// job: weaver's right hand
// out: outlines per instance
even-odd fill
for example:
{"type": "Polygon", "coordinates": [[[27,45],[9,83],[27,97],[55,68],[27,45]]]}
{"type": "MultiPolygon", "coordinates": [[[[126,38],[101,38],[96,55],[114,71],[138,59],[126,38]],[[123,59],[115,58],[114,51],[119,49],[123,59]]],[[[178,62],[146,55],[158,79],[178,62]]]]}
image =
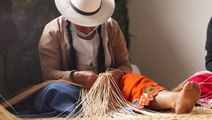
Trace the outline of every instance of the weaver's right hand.
{"type": "Polygon", "coordinates": [[[82,85],[87,89],[89,90],[92,86],[98,77],[98,74],[94,73],[96,72],[88,71],[76,71],[72,74],[72,78],[74,82],[82,85]]]}

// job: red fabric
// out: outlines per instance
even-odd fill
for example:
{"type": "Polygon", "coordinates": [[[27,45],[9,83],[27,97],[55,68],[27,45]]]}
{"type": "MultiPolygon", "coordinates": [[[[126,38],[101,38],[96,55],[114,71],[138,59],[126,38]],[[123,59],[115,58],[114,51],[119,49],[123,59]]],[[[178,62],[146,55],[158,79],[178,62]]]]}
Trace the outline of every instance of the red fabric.
{"type": "Polygon", "coordinates": [[[195,74],[186,80],[188,82],[195,82],[199,84],[200,85],[201,93],[201,98],[212,98],[211,95],[212,95],[211,90],[212,92],[212,73],[207,71],[203,72],[200,72],[196,74],[195,74]]]}

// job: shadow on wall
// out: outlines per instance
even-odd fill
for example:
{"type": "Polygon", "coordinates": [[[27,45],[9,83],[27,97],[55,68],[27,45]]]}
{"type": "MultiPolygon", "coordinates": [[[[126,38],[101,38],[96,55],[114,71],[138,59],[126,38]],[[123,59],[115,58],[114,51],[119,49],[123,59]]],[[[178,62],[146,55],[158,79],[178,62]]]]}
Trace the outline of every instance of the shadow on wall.
{"type": "Polygon", "coordinates": [[[26,87],[27,86],[41,82],[41,73],[39,60],[38,55],[37,47],[39,39],[43,29],[44,25],[56,16],[60,15],[55,8],[54,1],[52,0],[48,1],[40,0],[0,0],[0,32],[1,37],[0,38],[0,80],[0,95],[6,98],[9,95],[14,94],[18,91],[26,87]]]}

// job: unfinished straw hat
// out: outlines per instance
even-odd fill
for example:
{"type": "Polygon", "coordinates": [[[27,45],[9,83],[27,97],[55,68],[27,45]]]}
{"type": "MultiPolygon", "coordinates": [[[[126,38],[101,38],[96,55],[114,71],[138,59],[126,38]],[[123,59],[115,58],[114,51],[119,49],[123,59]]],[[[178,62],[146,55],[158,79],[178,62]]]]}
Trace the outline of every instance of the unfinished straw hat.
{"type": "Polygon", "coordinates": [[[115,7],[115,3],[114,0],[55,0],[55,2],[56,6],[59,11],[66,19],[75,24],[83,26],[96,26],[101,24],[108,20],[112,15],[114,11],[115,7]]]}

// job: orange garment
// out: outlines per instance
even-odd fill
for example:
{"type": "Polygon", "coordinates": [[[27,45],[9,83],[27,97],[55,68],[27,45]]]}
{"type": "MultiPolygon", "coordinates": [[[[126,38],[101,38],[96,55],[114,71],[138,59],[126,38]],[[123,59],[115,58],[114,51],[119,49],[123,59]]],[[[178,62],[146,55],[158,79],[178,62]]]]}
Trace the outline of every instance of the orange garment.
{"type": "Polygon", "coordinates": [[[119,83],[119,87],[122,93],[126,100],[130,101],[131,102],[135,105],[136,108],[141,109],[146,105],[148,105],[150,101],[152,101],[157,94],[164,89],[163,87],[159,86],[152,80],[144,76],[136,74],[131,73],[127,73],[129,74],[124,75],[120,81],[119,83]]]}

